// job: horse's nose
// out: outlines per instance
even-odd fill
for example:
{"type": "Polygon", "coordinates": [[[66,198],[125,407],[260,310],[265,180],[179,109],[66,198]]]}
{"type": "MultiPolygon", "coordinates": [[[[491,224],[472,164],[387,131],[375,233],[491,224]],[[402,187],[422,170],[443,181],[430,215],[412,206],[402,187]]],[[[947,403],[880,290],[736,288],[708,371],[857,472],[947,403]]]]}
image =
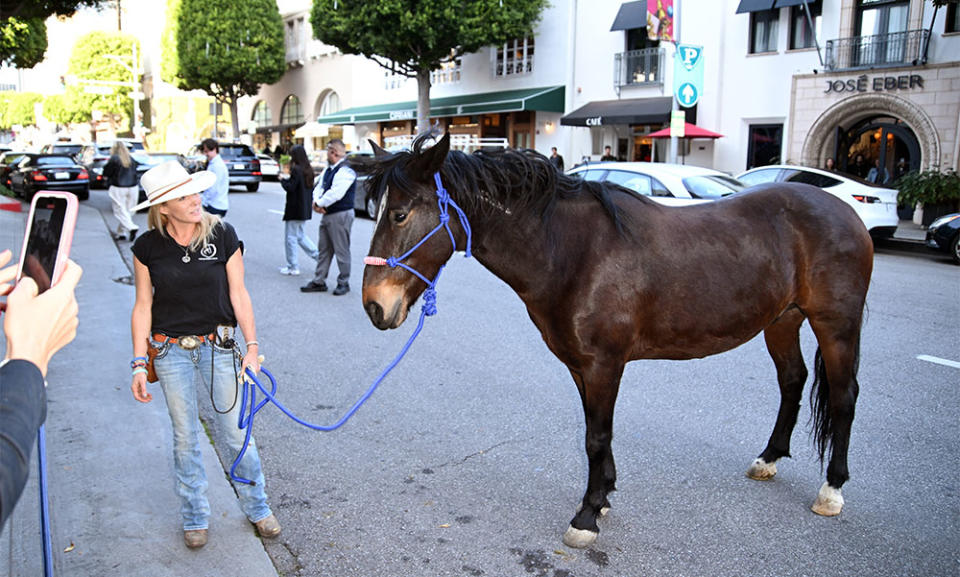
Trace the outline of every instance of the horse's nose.
{"type": "Polygon", "coordinates": [[[370,301],[365,305],[365,309],[372,323],[378,328],[382,330],[389,328],[384,321],[384,314],[382,306],[375,301],[370,301]]]}

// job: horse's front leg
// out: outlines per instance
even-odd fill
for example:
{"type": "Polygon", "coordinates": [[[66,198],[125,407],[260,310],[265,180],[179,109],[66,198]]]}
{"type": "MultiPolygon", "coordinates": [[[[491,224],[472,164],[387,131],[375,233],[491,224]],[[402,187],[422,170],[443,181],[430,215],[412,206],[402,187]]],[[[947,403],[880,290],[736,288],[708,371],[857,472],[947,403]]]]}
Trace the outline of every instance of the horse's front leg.
{"type": "Polygon", "coordinates": [[[580,394],[585,415],[586,429],[585,443],[589,466],[588,483],[583,499],[577,512],[563,538],[563,542],[570,547],[583,548],[595,542],[599,533],[597,517],[606,513],[610,506],[606,495],[615,490],[616,469],[611,446],[614,409],[623,368],[623,364],[613,367],[603,367],[596,370],[580,372],[571,370],[580,394]]]}

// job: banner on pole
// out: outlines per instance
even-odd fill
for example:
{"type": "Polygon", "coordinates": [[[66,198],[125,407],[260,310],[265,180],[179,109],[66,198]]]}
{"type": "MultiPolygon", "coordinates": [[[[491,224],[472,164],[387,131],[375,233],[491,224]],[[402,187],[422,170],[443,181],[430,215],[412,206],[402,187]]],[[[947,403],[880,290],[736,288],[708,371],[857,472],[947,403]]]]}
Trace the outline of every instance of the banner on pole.
{"type": "Polygon", "coordinates": [[[657,40],[669,42],[674,42],[675,19],[674,8],[674,0],[647,0],[647,21],[648,39],[655,41],[657,40]]]}

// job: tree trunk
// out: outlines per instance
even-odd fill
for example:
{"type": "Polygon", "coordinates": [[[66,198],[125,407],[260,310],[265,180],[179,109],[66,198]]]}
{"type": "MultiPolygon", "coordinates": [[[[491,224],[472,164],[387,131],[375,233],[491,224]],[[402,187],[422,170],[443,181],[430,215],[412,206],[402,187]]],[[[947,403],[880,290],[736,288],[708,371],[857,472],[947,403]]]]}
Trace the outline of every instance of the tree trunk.
{"type": "Polygon", "coordinates": [[[237,101],[238,97],[235,95],[229,97],[228,102],[231,116],[233,140],[238,142],[240,133],[239,132],[238,105],[237,101]]]}
{"type": "Polygon", "coordinates": [[[418,134],[428,131],[430,127],[429,121],[430,117],[430,99],[429,97],[431,85],[429,69],[419,69],[417,72],[418,94],[417,113],[417,126],[415,132],[418,134]]]}

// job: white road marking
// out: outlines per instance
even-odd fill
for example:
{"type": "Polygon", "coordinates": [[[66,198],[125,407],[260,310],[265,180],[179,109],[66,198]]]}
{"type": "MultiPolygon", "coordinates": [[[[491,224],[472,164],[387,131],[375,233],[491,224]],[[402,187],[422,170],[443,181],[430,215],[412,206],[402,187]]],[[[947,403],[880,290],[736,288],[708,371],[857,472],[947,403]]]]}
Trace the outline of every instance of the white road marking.
{"type": "Polygon", "coordinates": [[[281,210],[271,209],[267,209],[268,212],[281,215],[281,217],[284,213],[285,212],[281,210]]]}
{"type": "Polygon", "coordinates": [[[937,357],[926,355],[918,355],[916,358],[920,360],[942,365],[958,369],[960,369],[960,362],[944,359],[937,357]]]}

